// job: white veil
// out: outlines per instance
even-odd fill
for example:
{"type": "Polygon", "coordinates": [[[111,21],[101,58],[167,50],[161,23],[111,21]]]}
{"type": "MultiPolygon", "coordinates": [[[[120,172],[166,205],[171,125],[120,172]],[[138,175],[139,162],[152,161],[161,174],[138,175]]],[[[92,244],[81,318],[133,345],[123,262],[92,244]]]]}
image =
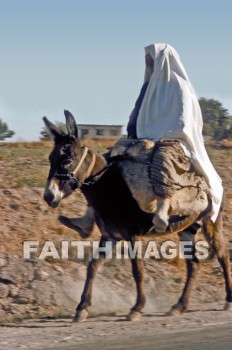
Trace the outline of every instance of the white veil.
{"type": "MultiPolygon", "coordinates": [[[[137,121],[137,138],[150,138],[156,140],[163,138],[170,139],[179,139],[186,155],[190,157],[197,171],[204,176],[212,192],[213,198],[213,211],[212,220],[216,221],[222,200],[223,190],[221,179],[215,170],[206,152],[202,135],[202,129],[203,125],[201,112],[197,97],[185,70],[175,49],[167,44],[156,44],[145,47],[145,52],[150,54],[154,61],[154,71],[150,78],[149,83],[139,113],[137,121]]],[[[145,69],[145,82],[147,79],[147,73],[145,69]]]]}

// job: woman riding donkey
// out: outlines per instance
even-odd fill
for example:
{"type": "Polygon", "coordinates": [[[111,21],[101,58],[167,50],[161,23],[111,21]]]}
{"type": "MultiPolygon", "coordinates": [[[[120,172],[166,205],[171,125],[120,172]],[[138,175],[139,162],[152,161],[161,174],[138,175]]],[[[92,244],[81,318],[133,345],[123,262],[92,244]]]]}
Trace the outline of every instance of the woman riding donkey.
{"type": "MultiPolygon", "coordinates": [[[[211,219],[215,221],[218,215],[222,199],[223,191],[222,182],[210,161],[205,148],[202,133],[203,124],[201,112],[197,97],[183,65],[176,50],[168,44],[155,44],[145,47],[145,60],[146,64],[144,82],[141,91],[134,108],[131,114],[127,128],[129,138],[142,138],[151,139],[157,141],[161,139],[178,140],[185,154],[193,165],[197,173],[204,177],[210,189],[212,198],[212,215],[211,219]]],[[[164,231],[168,223],[168,212],[170,199],[166,198],[159,198],[156,213],[153,220],[154,226],[158,231],[164,231]]]]}
{"type": "MultiPolygon", "coordinates": [[[[191,162],[197,174],[203,176],[210,190],[212,199],[212,214],[211,218],[214,222],[218,215],[222,199],[223,191],[222,182],[210,161],[205,148],[202,133],[203,124],[201,112],[197,97],[183,65],[176,50],[168,44],[153,44],[145,47],[145,61],[146,65],[145,70],[144,83],[134,108],[130,116],[127,128],[129,139],[151,139],[158,143],[167,140],[174,140],[180,144],[183,159],[191,162]]],[[[169,217],[168,213],[171,198],[166,195],[157,197],[157,208],[154,214],[153,222],[156,232],[164,232],[168,224],[169,217]]],[[[62,223],[71,228],[76,228],[80,229],[82,219],[70,219],[62,217],[62,223]]],[[[170,163],[173,159],[168,159],[167,153],[165,161],[170,163]]]]}

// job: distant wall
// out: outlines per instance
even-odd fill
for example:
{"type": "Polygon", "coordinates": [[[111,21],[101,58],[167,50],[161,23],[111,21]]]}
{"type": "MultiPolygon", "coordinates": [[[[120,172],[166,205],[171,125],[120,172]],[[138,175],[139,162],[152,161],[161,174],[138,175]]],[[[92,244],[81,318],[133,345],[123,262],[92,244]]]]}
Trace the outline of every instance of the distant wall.
{"type": "Polygon", "coordinates": [[[122,130],[123,126],[121,125],[95,125],[85,124],[87,125],[82,124],[78,124],[79,137],[84,138],[97,138],[101,139],[106,138],[112,138],[119,139],[122,135],[122,130]]]}

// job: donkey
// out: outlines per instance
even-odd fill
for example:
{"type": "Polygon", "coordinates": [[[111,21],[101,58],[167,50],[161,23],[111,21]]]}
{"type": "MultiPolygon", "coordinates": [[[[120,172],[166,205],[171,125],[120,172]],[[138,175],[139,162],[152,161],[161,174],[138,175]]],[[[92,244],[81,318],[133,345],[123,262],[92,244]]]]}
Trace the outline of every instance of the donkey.
{"type": "MultiPolygon", "coordinates": [[[[50,170],[45,189],[44,198],[50,207],[56,208],[62,199],[68,196],[77,189],[81,190],[87,201],[94,211],[95,221],[101,233],[99,248],[104,247],[107,241],[128,240],[134,248],[136,240],[140,240],[152,227],[152,215],[141,210],[131,193],[116,162],[105,156],[97,155],[87,148],[81,148],[76,121],[70,112],[64,111],[68,133],[60,130],[45,117],[43,119],[54,140],[54,148],[50,155],[50,170]]],[[[191,258],[186,259],[187,277],[183,291],[177,303],[171,307],[169,314],[181,314],[188,309],[190,293],[199,265],[199,261],[194,253],[195,235],[199,227],[195,222],[201,217],[201,229],[213,252],[217,257],[224,274],[226,290],[226,302],[225,309],[232,309],[232,291],[229,255],[224,246],[222,231],[222,209],[215,223],[210,220],[210,216],[207,210],[196,218],[196,216],[189,221],[183,220],[181,225],[174,226],[168,233],[177,231],[181,241],[182,240],[191,242],[192,251],[191,258]]],[[[91,304],[93,282],[99,267],[104,260],[106,254],[100,253],[100,259],[93,258],[88,265],[87,276],[83,292],[74,317],[74,321],[81,322],[87,318],[89,308],[91,304]]],[[[143,261],[136,255],[131,259],[133,276],[135,280],[137,291],[136,303],[131,309],[127,319],[132,321],[138,319],[145,304],[145,297],[143,287],[144,276],[143,271],[143,261]]],[[[156,233],[148,237],[155,237],[156,233]]]]}

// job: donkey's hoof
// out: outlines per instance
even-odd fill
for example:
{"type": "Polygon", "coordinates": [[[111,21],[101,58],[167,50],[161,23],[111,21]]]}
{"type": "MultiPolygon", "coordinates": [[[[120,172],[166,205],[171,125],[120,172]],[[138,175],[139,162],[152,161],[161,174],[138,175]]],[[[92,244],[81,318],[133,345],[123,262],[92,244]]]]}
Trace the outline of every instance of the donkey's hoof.
{"type": "Polygon", "coordinates": [[[178,304],[176,305],[174,305],[166,314],[166,316],[180,316],[184,311],[178,304]]]}
{"type": "Polygon", "coordinates": [[[224,310],[227,311],[232,311],[232,302],[226,302],[225,307],[224,305],[224,310]]]}
{"type": "Polygon", "coordinates": [[[135,321],[139,320],[142,316],[142,314],[140,312],[136,311],[131,311],[127,316],[127,321],[135,321]]]}
{"type": "Polygon", "coordinates": [[[83,322],[87,319],[88,315],[88,311],[84,309],[83,310],[77,311],[76,312],[76,313],[73,319],[73,322],[83,322]]]}

